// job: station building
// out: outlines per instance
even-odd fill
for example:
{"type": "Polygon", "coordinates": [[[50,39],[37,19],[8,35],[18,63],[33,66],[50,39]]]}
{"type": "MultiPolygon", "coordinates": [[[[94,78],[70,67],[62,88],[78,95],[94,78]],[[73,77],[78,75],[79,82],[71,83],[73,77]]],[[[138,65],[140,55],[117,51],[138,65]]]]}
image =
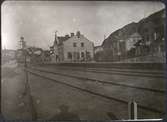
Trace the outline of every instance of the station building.
{"type": "Polygon", "coordinates": [[[72,32],[70,36],[68,35],[63,36],[65,37],[58,37],[57,34],[55,34],[55,38],[53,46],[51,47],[50,48],[52,52],[52,62],[82,62],[93,61],[94,57],[94,44],[78,31],[77,31],[76,35],[73,33],[72,32]]]}

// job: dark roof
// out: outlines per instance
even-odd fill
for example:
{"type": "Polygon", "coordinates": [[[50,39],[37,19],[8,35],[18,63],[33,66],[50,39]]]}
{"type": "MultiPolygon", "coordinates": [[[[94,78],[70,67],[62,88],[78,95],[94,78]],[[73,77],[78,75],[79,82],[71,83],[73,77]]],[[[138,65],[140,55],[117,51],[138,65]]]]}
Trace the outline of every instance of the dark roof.
{"type": "Polygon", "coordinates": [[[44,50],[43,52],[45,56],[49,56],[50,55],[50,51],[48,50],[44,50]]]}
{"type": "Polygon", "coordinates": [[[98,48],[103,46],[95,46],[94,48],[96,48],[94,49],[98,48]]]}
{"type": "Polygon", "coordinates": [[[60,36],[59,38],[58,36],[59,44],[60,45],[62,45],[64,41],[68,40],[70,37],[64,36],[60,36]]]}
{"type": "Polygon", "coordinates": [[[28,49],[34,51],[39,51],[37,50],[43,51],[43,49],[42,48],[34,47],[28,47],[28,49]]]}

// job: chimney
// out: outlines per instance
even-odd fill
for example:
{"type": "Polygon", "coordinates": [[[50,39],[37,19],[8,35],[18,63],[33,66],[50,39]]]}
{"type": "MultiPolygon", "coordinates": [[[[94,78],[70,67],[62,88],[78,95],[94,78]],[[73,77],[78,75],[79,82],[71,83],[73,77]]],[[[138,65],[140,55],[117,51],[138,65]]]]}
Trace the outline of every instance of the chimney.
{"type": "Polygon", "coordinates": [[[65,35],[65,38],[66,40],[69,39],[70,36],[68,35],[69,34],[65,35]]]}
{"type": "Polygon", "coordinates": [[[79,39],[80,37],[80,31],[76,31],[78,32],[76,34],[79,39]]]}
{"type": "Polygon", "coordinates": [[[70,38],[69,37],[68,33],[67,35],[65,35],[66,38],[70,38]]]}
{"type": "Polygon", "coordinates": [[[75,36],[74,35],[74,33],[71,33],[71,37],[75,36]]]}
{"type": "Polygon", "coordinates": [[[54,45],[55,45],[59,43],[59,40],[57,36],[57,31],[55,32],[55,36],[54,45]]]}

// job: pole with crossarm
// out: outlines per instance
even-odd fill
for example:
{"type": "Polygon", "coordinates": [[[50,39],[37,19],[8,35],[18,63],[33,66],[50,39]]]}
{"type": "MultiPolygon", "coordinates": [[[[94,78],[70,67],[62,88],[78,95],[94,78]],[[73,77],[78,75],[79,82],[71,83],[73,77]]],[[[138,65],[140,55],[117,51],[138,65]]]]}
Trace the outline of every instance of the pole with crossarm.
{"type": "Polygon", "coordinates": [[[24,41],[24,37],[21,37],[21,42],[20,40],[21,44],[21,45],[24,57],[24,64],[25,78],[25,87],[23,95],[26,97],[28,97],[27,102],[29,105],[29,107],[28,107],[31,114],[32,120],[37,120],[37,114],[34,104],[33,99],[31,93],[31,89],[30,88],[28,76],[27,67],[27,56],[28,52],[26,48],[26,42],[24,41]]]}

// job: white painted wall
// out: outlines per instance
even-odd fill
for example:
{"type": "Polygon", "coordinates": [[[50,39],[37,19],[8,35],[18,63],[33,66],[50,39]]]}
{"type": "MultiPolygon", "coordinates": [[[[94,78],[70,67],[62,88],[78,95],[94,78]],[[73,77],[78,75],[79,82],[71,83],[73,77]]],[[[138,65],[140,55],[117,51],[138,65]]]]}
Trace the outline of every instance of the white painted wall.
{"type": "Polygon", "coordinates": [[[140,35],[137,33],[135,33],[131,35],[130,38],[129,37],[126,41],[125,39],[126,43],[126,51],[128,51],[132,48],[133,48],[135,43],[142,39],[140,35]]]}
{"type": "Polygon", "coordinates": [[[64,61],[70,61],[72,60],[68,59],[68,52],[73,52],[71,53],[75,52],[79,52],[80,54],[80,58],[81,56],[81,52],[87,53],[86,52],[86,51],[90,52],[90,55],[93,60],[94,56],[94,46],[93,42],[90,41],[82,35],[81,34],[79,39],[76,35],[63,42],[64,56],[64,61]],[[76,47],[73,47],[73,43],[76,43],[76,47]],[[81,43],[84,43],[84,47],[81,47],[81,43]]]}

